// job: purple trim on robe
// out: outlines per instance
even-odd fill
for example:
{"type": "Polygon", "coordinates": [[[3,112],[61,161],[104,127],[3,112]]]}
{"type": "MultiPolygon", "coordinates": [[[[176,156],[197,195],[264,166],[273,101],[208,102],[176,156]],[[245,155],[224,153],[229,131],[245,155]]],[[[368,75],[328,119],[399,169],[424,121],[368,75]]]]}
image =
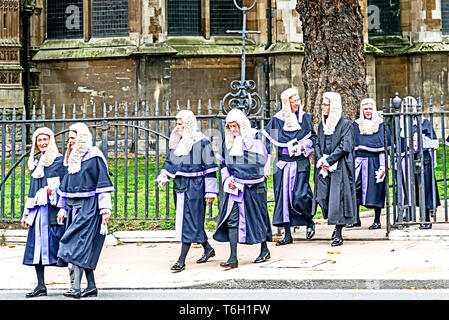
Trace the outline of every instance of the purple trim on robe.
{"type": "Polygon", "coordinates": [[[104,209],[108,209],[108,210],[112,211],[111,193],[109,192],[103,192],[99,194],[98,195],[98,208],[100,211],[104,209]]]}
{"type": "Polygon", "coordinates": [[[185,172],[179,171],[174,174],[171,173],[164,169],[161,170],[161,174],[163,173],[169,177],[171,178],[175,178],[176,176],[191,177],[198,177],[203,176],[209,173],[212,173],[218,171],[218,168],[214,167],[216,168],[210,168],[203,171],[195,172],[185,172]]]}
{"type": "Polygon", "coordinates": [[[289,207],[293,207],[292,201],[293,199],[293,191],[295,184],[297,168],[297,164],[296,161],[291,162],[287,162],[280,160],[276,164],[283,172],[283,186],[282,190],[283,194],[283,222],[290,222],[289,215],[289,207]]]}
{"type": "Polygon", "coordinates": [[[255,139],[252,145],[249,149],[247,148],[245,143],[243,143],[243,150],[246,151],[256,153],[264,156],[265,158],[265,164],[267,161],[268,153],[265,146],[262,142],[261,140],[255,139]]]}
{"type": "Polygon", "coordinates": [[[245,179],[241,179],[234,177],[234,181],[239,183],[247,185],[251,185],[263,182],[265,181],[265,177],[263,175],[261,178],[249,180],[245,179]]]}
{"type": "Polygon", "coordinates": [[[224,182],[230,175],[229,171],[227,167],[225,167],[220,170],[222,178],[222,182],[224,183],[224,182]]]}
{"type": "Polygon", "coordinates": [[[94,196],[96,194],[109,192],[113,192],[114,191],[114,187],[112,186],[108,187],[98,188],[94,191],[84,192],[68,193],[58,190],[58,194],[63,197],[70,198],[81,198],[94,196]]]}
{"type": "Polygon", "coordinates": [[[311,139],[305,139],[301,140],[303,145],[304,145],[305,149],[306,150],[302,151],[303,155],[306,157],[308,157],[314,149],[313,147],[313,143],[311,139]]]}
{"type": "Polygon", "coordinates": [[[382,152],[384,151],[384,147],[380,147],[376,148],[360,145],[355,147],[355,151],[361,150],[371,152],[382,152]]]}
{"type": "Polygon", "coordinates": [[[384,168],[386,167],[385,162],[385,153],[380,153],[379,156],[380,167],[384,167],[384,168]]]}
{"type": "Polygon", "coordinates": [[[175,241],[182,241],[182,233],[183,219],[184,209],[185,193],[183,192],[181,193],[176,193],[177,200],[176,203],[176,208],[175,229],[175,241]]]}
{"type": "MultiPolygon", "coordinates": [[[[63,208],[65,209],[66,203],[66,198],[61,196],[59,198],[58,196],[58,201],[56,205],[56,207],[60,209],[63,208]]],[[[57,191],[57,192],[59,196],[59,188],[57,191]]]]}
{"type": "Polygon", "coordinates": [[[222,163],[226,162],[225,161],[225,157],[224,159],[221,155],[217,154],[216,153],[216,158],[222,163]]]}
{"type": "Polygon", "coordinates": [[[34,236],[35,242],[33,264],[39,264],[40,262],[44,265],[49,265],[49,252],[48,237],[49,231],[48,210],[48,206],[44,205],[37,208],[35,213],[36,217],[34,230],[35,232],[34,236]]]}
{"type": "Polygon", "coordinates": [[[218,194],[218,192],[217,179],[214,177],[206,177],[205,180],[205,193],[213,193],[218,194]]]}
{"type": "Polygon", "coordinates": [[[368,181],[368,158],[366,158],[356,157],[355,162],[355,181],[358,181],[357,180],[361,170],[362,172],[362,205],[364,205],[366,201],[366,197],[368,181]]]}
{"type": "Polygon", "coordinates": [[[72,224],[73,222],[76,218],[78,214],[79,209],[78,208],[74,208],[72,211],[72,224]]]}
{"type": "Polygon", "coordinates": [[[81,162],[88,160],[95,157],[100,157],[104,162],[107,168],[108,168],[108,166],[107,161],[102,152],[98,147],[94,146],[87,150],[86,152],[83,156],[81,160],[81,162]]]}
{"type": "Polygon", "coordinates": [[[227,220],[233,207],[235,201],[237,203],[239,210],[239,215],[238,234],[238,238],[240,243],[245,243],[246,241],[246,218],[244,204],[243,199],[244,191],[239,191],[238,195],[229,194],[227,205],[227,209],[225,217],[222,221],[222,223],[227,220]]]}
{"type": "Polygon", "coordinates": [[[261,130],[263,131],[260,131],[272,144],[278,147],[287,148],[287,143],[281,143],[272,138],[265,130],[261,130]]]}

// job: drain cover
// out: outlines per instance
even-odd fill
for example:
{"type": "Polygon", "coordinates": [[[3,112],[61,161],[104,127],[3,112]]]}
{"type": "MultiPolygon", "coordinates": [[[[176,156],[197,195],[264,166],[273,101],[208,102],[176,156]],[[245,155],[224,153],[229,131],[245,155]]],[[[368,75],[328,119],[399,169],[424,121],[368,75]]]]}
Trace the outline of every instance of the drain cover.
{"type": "Polygon", "coordinates": [[[324,259],[299,259],[297,260],[277,260],[261,266],[261,268],[312,268],[330,261],[332,260],[324,259]]]}

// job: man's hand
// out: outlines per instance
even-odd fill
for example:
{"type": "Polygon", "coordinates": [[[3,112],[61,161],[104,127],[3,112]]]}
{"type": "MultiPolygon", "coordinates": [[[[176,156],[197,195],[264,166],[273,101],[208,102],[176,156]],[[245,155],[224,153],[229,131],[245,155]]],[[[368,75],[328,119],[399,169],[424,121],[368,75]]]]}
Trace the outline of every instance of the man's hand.
{"type": "Polygon", "coordinates": [[[159,187],[161,187],[165,186],[165,185],[167,181],[167,176],[165,174],[161,174],[157,177],[156,181],[158,182],[159,187]]]}
{"type": "Polygon", "coordinates": [[[270,171],[271,171],[270,167],[265,167],[264,170],[264,174],[265,178],[266,178],[268,179],[270,175],[270,171]]]}
{"type": "Polygon", "coordinates": [[[111,214],[111,212],[104,212],[102,215],[102,219],[103,223],[105,223],[106,224],[110,218],[111,214]]]}
{"type": "Polygon", "coordinates": [[[231,190],[235,190],[236,188],[236,184],[235,186],[234,180],[231,180],[228,184],[228,185],[231,190]]]}
{"type": "Polygon", "coordinates": [[[206,201],[207,205],[212,204],[215,199],[215,197],[209,197],[205,199],[207,200],[206,201]]]}
{"type": "Polygon", "coordinates": [[[63,225],[64,223],[64,216],[62,215],[58,215],[57,217],[57,221],[58,225],[63,225]]]}
{"type": "Polygon", "coordinates": [[[26,216],[23,216],[21,220],[21,223],[22,227],[26,229],[30,227],[29,226],[27,222],[24,220],[26,220],[26,216]]]}

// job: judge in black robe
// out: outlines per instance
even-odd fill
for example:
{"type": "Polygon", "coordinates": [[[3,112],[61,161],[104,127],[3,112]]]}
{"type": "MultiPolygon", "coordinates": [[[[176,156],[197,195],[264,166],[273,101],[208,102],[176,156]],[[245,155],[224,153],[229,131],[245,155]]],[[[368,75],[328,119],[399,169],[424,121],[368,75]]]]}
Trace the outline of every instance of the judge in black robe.
{"type": "Polygon", "coordinates": [[[63,156],[59,153],[55,141],[54,134],[49,128],[43,127],[38,129],[33,133],[32,142],[31,154],[28,162],[28,166],[31,171],[30,186],[28,195],[21,221],[23,228],[29,228],[23,261],[24,265],[33,265],[36,271],[38,283],[35,289],[26,295],[27,298],[47,295],[47,291],[44,279],[44,270],[45,266],[56,266],[57,260],[57,254],[59,247],[59,242],[64,232],[64,225],[57,223],[57,214],[59,209],[56,207],[59,197],[57,190],[66,172],[63,162],[63,156]],[[41,153],[40,158],[35,160],[36,153],[41,153]]]}
{"type": "Polygon", "coordinates": [[[333,239],[332,246],[338,246],[343,244],[342,233],[342,228],[347,224],[355,224],[357,219],[356,214],[355,172],[354,167],[354,129],[351,121],[341,116],[342,109],[340,94],[333,92],[327,92],[323,94],[322,111],[322,120],[318,129],[315,147],[315,190],[313,200],[313,207],[312,212],[315,212],[317,203],[321,207],[324,219],[328,219],[328,224],[336,226],[332,237],[333,239]]]}
{"type": "Polygon", "coordinates": [[[192,243],[201,243],[204,249],[204,254],[196,263],[202,263],[206,262],[215,255],[215,251],[209,243],[204,227],[207,204],[212,203],[218,192],[216,174],[218,167],[214,153],[210,142],[205,135],[198,131],[197,120],[193,113],[189,110],[183,110],[176,114],[177,124],[170,137],[169,145],[170,149],[160,174],[157,180],[162,187],[169,179],[173,179],[173,192],[176,209],[176,240],[181,242],[181,253],[176,263],[171,267],[172,271],[178,272],[185,269],[185,259],[192,243]]]}
{"type": "MultiPolygon", "coordinates": [[[[356,156],[355,161],[356,190],[357,198],[357,222],[353,225],[345,225],[348,227],[361,226],[359,211],[360,205],[374,209],[375,215],[373,224],[369,228],[370,230],[382,228],[380,220],[381,210],[384,206],[386,189],[385,179],[386,168],[385,157],[384,124],[382,118],[378,116],[376,105],[373,99],[368,98],[361,101],[360,114],[359,118],[354,121],[355,147],[356,156]]],[[[390,130],[385,126],[387,137],[387,145],[390,145],[390,130]]]]}
{"type": "Polygon", "coordinates": [[[231,251],[228,261],[220,263],[220,266],[227,268],[238,268],[237,249],[237,243],[246,244],[254,244],[261,243],[260,255],[255,259],[254,263],[266,262],[271,257],[266,241],[272,241],[271,225],[267,207],[267,201],[266,170],[269,165],[267,149],[261,139],[262,134],[251,128],[249,119],[239,109],[232,109],[226,117],[225,138],[219,155],[222,180],[224,191],[223,205],[220,211],[217,228],[213,236],[214,239],[220,242],[229,242],[231,251]]]}
{"type": "Polygon", "coordinates": [[[316,231],[312,213],[312,192],[309,181],[310,175],[310,164],[308,156],[311,154],[316,136],[312,123],[311,115],[303,112],[297,90],[290,88],[281,93],[282,109],[276,113],[264,129],[263,133],[267,137],[266,142],[268,152],[271,156],[271,147],[276,146],[276,159],[273,167],[273,183],[275,198],[275,205],[272,225],[284,227],[286,235],[276,245],[285,245],[293,242],[290,226],[307,226],[306,238],[311,239],[316,231]]]}
{"type": "MultiPolygon", "coordinates": [[[[98,147],[92,145],[92,136],[87,126],[83,123],[77,123],[69,127],[69,145],[65,156],[64,163],[67,167],[68,172],[62,181],[58,192],[61,197],[58,207],[65,209],[67,230],[61,239],[58,254],[58,261],[69,264],[73,269],[72,288],[63,295],[74,298],[97,296],[98,291],[95,283],[94,274],[107,232],[107,224],[112,210],[111,193],[114,189],[110,179],[106,159],[98,147]],[[81,293],[80,285],[83,272],[85,272],[88,284],[87,288],[81,293]]],[[[64,216],[59,215],[59,219],[64,220],[64,216]]]]}

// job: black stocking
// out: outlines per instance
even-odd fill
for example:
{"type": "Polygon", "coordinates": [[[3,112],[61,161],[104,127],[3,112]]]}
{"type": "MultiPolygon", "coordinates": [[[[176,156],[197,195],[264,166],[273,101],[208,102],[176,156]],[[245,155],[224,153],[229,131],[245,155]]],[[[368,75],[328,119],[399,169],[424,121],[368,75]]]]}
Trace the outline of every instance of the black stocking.
{"type": "Polygon", "coordinates": [[[178,259],[178,264],[182,266],[185,264],[185,260],[191,245],[191,243],[182,243],[181,249],[181,253],[178,259]]]}

